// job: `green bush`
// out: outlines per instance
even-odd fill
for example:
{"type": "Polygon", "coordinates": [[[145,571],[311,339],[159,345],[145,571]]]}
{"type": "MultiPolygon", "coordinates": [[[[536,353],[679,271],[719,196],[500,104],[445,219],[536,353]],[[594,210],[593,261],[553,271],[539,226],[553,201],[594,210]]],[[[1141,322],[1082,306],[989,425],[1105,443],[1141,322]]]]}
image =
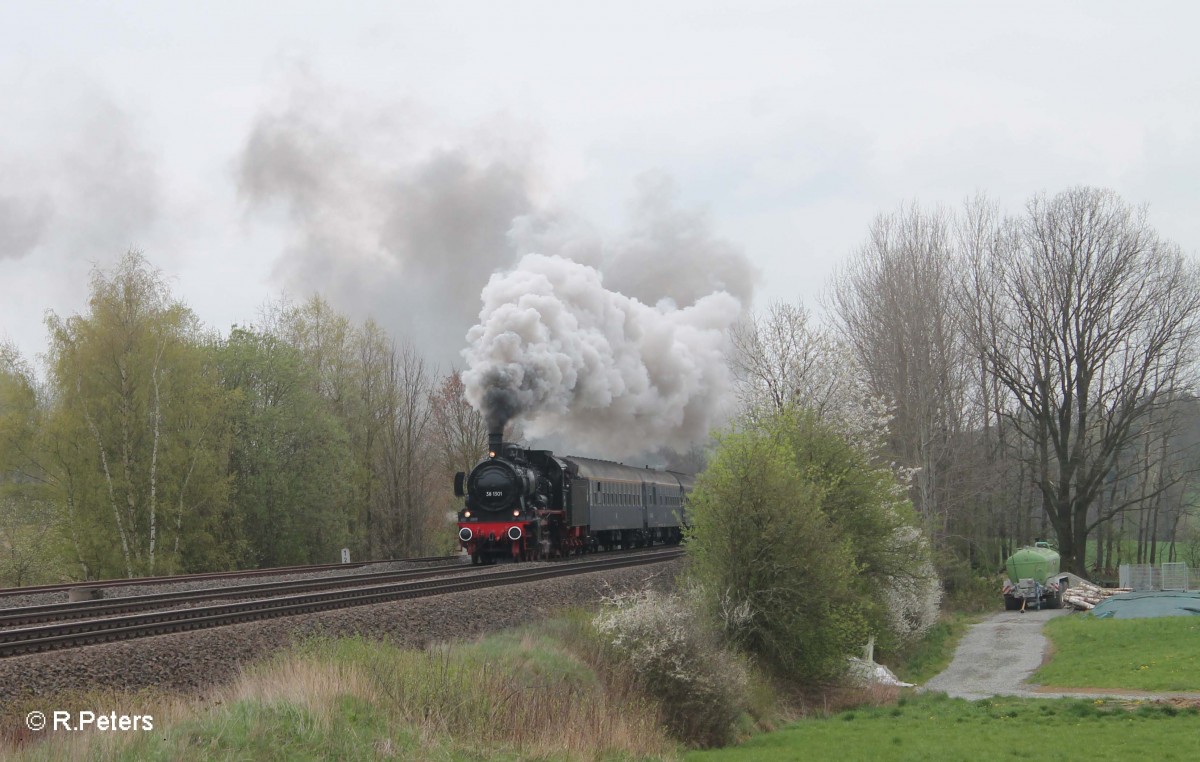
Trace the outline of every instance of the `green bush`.
{"type": "Polygon", "coordinates": [[[701,590],[707,609],[732,643],[752,655],[778,675],[821,678],[834,676],[844,669],[846,655],[857,651],[868,637],[864,603],[855,591],[856,567],[849,542],[835,538],[833,527],[820,505],[825,490],[801,475],[790,448],[776,436],[753,431],[724,435],[713,461],[701,476],[691,500],[688,548],[691,576],[701,590]]]}
{"type": "Polygon", "coordinates": [[[822,681],[844,673],[847,655],[858,653],[871,634],[883,649],[893,649],[920,639],[937,620],[941,593],[925,538],[916,527],[915,517],[891,471],[874,465],[867,456],[838,433],[806,413],[780,413],[745,430],[725,434],[691,498],[689,542],[692,580],[703,593],[707,608],[730,640],[780,676],[822,681]]]}

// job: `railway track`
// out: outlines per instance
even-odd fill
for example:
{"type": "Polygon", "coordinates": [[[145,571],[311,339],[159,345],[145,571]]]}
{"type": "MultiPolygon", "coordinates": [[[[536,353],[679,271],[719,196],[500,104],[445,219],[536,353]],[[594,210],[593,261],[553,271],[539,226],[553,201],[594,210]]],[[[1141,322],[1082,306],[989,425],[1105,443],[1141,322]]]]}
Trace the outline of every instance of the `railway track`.
{"type": "Polygon", "coordinates": [[[676,547],[613,557],[603,557],[503,570],[456,579],[392,581],[386,583],[284,595],[247,601],[118,616],[111,616],[0,631],[0,658],[28,653],[78,647],[91,644],[214,627],[285,616],[529,582],[557,577],[664,562],[678,558],[684,552],[676,547]]]}
{"type": "Polygon", "coordinates": [[[372,564],[402,562],[428,562],[449,561],[460,557],[454,555],[361,562],[290,566],[208,573],[113,579],[51,584],[13,588],[0,588],[0,598],[41,593],[64,592],[79,588],[106,588],[129,587],[234,578],[317,572],[340,569],[344,570],[364,567],[372,564]]]}
{"type": "Polygon", "coordinates": [[[479,569],[468,565],[446,564],[423,568],[285,581],[281,581],[130,596],[87,601],[47,604],[0,610],[0,629],[97,616],[109,616],[213,600],[225,600],[270,595],[279,595],[395,581],[420,579],[479,569]]]}

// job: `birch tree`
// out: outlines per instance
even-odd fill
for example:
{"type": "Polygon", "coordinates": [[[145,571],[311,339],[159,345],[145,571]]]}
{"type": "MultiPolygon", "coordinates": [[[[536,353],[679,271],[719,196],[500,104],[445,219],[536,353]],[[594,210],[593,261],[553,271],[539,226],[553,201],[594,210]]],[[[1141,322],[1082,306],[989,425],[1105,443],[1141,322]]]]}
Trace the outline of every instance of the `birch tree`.
{"type": "Polygon", "coordinates": [[[178,569],[181,533],[190,515],[203,508],[208,520],[190,526],[200,535],[209,528],[204,523],[220,525],[225,520],[221,454],[226,446],[223,403],[211,362],[206,359],[203,332],[193,312],[172,297],[162,277],[137,252],[130,252],[110,271],[92,271],[88,314],[62,318],[52,312],[47,319],[50,335],[50,376],[56,405],[50,425],[56,435],[55,482],[77,537],[88,536],[87,547],[78,548],[92,570],[134,576],[178,569]]]}

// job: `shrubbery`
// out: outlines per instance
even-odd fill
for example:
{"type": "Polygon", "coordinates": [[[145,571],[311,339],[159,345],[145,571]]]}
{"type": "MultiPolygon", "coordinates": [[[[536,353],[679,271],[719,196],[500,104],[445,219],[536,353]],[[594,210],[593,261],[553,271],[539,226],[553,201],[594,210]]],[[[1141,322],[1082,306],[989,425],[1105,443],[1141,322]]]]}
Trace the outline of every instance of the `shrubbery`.
{"type": "Polygon", "coordinates": [[[813,680],[829,679],[845,671],[846,656],[858,652],[872,634],[884,649],[896,648],[923,635],[937,619],[941,593],[927,542],[916,526],[915,515],[890,469],[875,466],[867,454],[811,415],[785,411],[723,436],[711,464],[701,476],[691,499],[689,545],[692,579],[703,592],[705,607],[734,643],[782,676],[813,680]]]}
{"type": "Polygon", "coordinates": [[[672,735],[688,744],[703,747],[720,746],[732,741],[740,718],[746,709],[748,690],[748,673],[740,658],[724,649],[717,634],[697,614],[697,608],[684,598],[646,591],[618,599],[594,618],[593,625],[601,637],[613,668],[627,671],[641,690],[661,703],[665,724],[672,735]]]}

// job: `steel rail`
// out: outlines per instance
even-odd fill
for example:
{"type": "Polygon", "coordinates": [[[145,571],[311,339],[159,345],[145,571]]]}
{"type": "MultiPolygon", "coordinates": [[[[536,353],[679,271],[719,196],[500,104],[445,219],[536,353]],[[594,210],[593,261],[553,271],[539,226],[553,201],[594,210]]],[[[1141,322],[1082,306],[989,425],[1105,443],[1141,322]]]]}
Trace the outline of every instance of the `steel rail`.
{"type": "Polygon", "coordinates": [[[662,552],[571,562],[472,576],[466,579],[406,582],[286,596],[245,602],[133,615],[11,630],[0,633],[0,657],[87,645],[97,643],[207,628],[278,617],[500,586],[669,561],[682,556],[683,550],[673,548],[662,552]]]}
{"type": "Polygon", "coordinates": [[[46,604],[0,610],[0,629],[88,617],[114,615],[203,601],[244,598],[265,593],[282,594],[351,586],[373,581],[412,580],[480,569],[469,565],[446,564],[438,566],[361,574],[282,581],[213,588],[206,588],[75,602],[46,604]]]}
{"type": "Polygon", "coordinates": [[[283,574],[317,572],[335,569],[352,569],[374,564],[404,562],[418,563],[425,562],[447,561],[461,556],[454,555],[354,562],[347,564],[340,563],[290,566],[163,576],[106,579],[10,588],[0,588],[0,598],[21,595],[68,591],[77,588],[102,588],[164,584],[226,578],[265,576],[283,574]]]}

